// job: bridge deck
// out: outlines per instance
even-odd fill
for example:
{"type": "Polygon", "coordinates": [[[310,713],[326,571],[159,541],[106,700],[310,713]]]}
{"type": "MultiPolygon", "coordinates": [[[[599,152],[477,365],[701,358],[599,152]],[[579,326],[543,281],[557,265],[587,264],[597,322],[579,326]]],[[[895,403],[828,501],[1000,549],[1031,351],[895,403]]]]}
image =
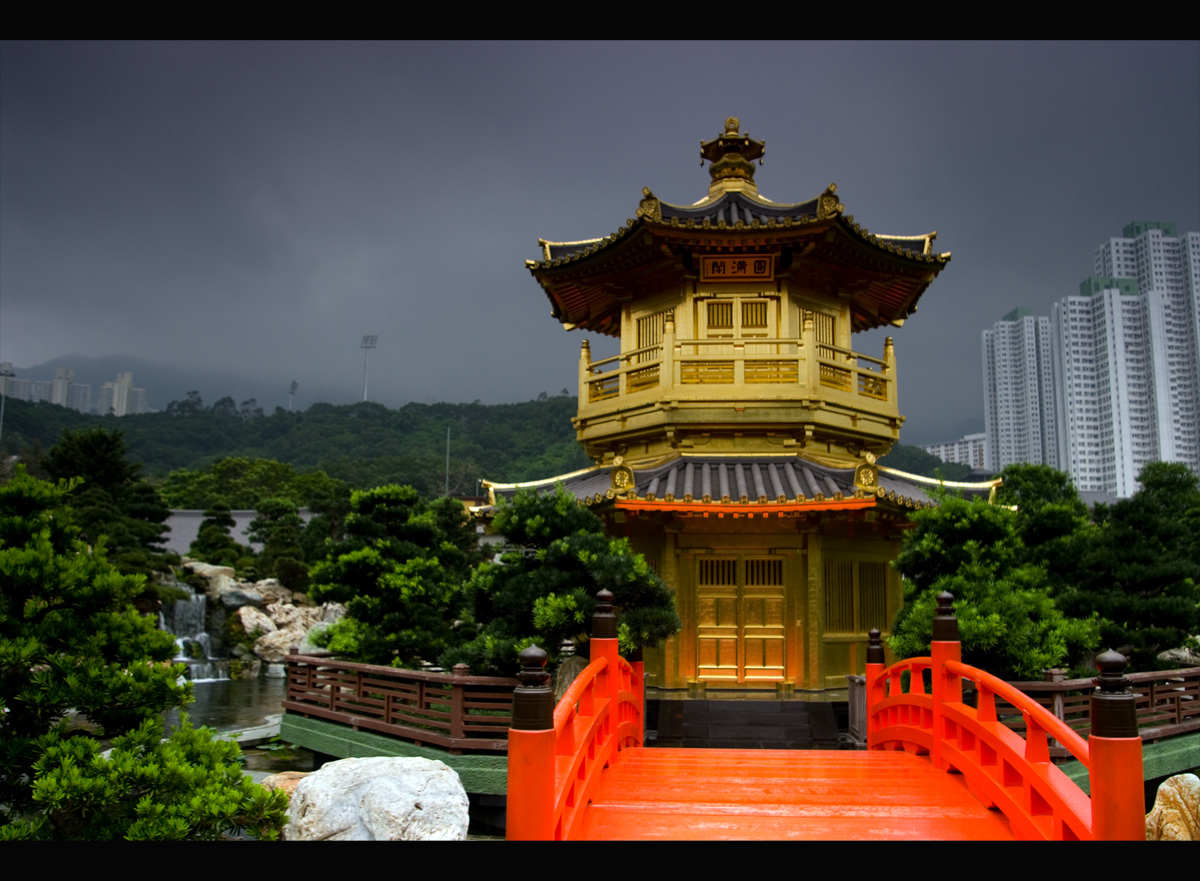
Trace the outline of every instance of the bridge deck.
{"type": "Polygon", "coordinates": [[[1003,813],[986,810],[968,790],[961,777],[934,769],[929,758],[903,752],[633,748],[620,753],[604,773],[583,818],[580,838],[594,840],[700,839],[711,840],[1013,840],[1013,834],[1003,813]]]}

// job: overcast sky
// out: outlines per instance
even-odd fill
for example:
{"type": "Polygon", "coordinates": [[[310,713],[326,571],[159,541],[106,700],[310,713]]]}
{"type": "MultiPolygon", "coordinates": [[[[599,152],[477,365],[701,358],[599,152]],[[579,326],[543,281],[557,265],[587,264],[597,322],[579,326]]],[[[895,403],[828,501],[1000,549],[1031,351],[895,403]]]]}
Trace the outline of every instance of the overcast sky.
{"type": "MultiPolygon", "coordinates": [[[[903,329],[894,330],[906,442],[948,441],[967,420],[982,422],[980,333],[1016,305],[1044,314],[1092,271],[1093,249],[1134,219],[1175,221],[1182,232],[1200,229],[1200,43],[1100,44],[643,43],[122,44],[5,43],[0,49],[0,359],[22,367],[66,355],[133,355],[164,363],[225,369],[278,380],[282,405],[289,380],[300,382],[297,406],[319,399],[345,404],[361,396],[363,333],[379,335],[370,363],[372,399],[394,407],[411,400],[508,402],[575,387],[580,332],[564,333],[523,261],[538,257],[537,239],[573,240],[607,235],[635,214],[643,185],[668,202],[690,204],[705,195],[709,178],[697,152],[731,114],[767,148],[758,191],[774,201],[805,201],[834,181],[847,212],[871,232],[904,235],[938,230],[937,248],[954,256],[903,329]]],[[[855,349],[878,356],[885,333],[858,335],[855,349]]]]}

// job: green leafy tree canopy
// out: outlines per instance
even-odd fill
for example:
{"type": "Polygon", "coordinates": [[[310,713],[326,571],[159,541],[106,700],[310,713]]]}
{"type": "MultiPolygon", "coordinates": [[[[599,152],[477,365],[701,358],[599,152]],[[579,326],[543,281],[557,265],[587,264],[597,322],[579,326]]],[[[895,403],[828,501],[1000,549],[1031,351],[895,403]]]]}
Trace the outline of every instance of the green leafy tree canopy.
{"type": "Polygon", "coordinates": [[[970,501],[943,493],[938,506],[911,513],[912,530],[906,533],[896,567],[904,578],[904,604],[896,618],[888,645],[901,658],[929,654],[937,594],[947,590],[953,595],[965,662],[1006,679],[1040,679],[1044,668],[1063,664],[1095,649],[1099,634],[1095,617],[1068,617],[1057,606],[1047,590],[1045,569],[1029,561],[1018,531],[1016,512],[978,499],[970,501]]]}
{"type": "Polygon", "coordinates": [[[103,537],[90,548],[79,540],[64,502],[73,484],[40,482],[20,469],[0,490],[0,839],[211,838],[242,831],[264,838],[277,837],[286,809],[286,796],[265,791],[242,776],[235,745],[212,741],[210,732],[184,725],[165,740],[161,713],[190,701],[190,685],[180,679],[183,668],[172,663],[174,639],[130,604],[142,590],[142,577],[120,574],[106,559],[103,537]],[[101,755],[106,742],[111,742],[112,753],[101,755]]]}
{"type": "Polygon", "coordinates": [[[338,602],[346,605],[347,616],[316,636],[316,640],[339,655],[363,662],[415,667],[435,661],[458,637],[453,627],[462,607],[462,583],[475,559],[475,535],[468,525],[462,505],[451,499],[424,501],[412,487],[389,485],[353,493],[343,541],[332,543],[325,559],[312,568],[310,595],[317,602],[338,602]]]}
{"type": "Polygon", "coordinates": [[[497,563],[482,564],[475,570],[466,586],[471,617],[478,630],[477,637],[442,656],[443,667],[463,662],[479,673],[513,674],[519,669],[518,652],[534,641],[556,659],[564,640],[573,641],[584,655],[597,593],[603,588],[613,592],[623,652],[651,646],[680,630],[673,593],[624,539],[609,539],[599,518],[578,503],[561,485],[552,493],[520,492],[499,506],[493,525],[513,548],[497,563]]]}
{"type": "Polygon", "coordinates": [[[1058,600],[1064,610],[1077,615],[1096,611],[1102,617],[1102,643],[1130,656],[1132,669],[1144,670],[1176,666],[1156,657],[1161,652],[1183,646],[1200,631],[1200,555],[1195,526],[1200,520],[1200,485],[1195,474],[1183,463],[1148,463],[1139,474],[1140,489],[1132,496],[1109,507],[1097,507],[1095,527],[1079,537],[1072,546],[1073,567],[1058,600]]]}

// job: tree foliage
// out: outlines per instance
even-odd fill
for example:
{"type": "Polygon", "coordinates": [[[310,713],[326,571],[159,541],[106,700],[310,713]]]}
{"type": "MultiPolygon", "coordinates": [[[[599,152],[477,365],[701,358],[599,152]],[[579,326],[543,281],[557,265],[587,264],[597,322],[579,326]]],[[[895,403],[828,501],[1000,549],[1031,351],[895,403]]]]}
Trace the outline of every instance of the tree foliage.
{"type": "Polygon", "coordinates": [[[442,666],[465,662],[477,673],[513,674],[519,669],[518,652],[534,641],[555,660],[565,639],[574,642],[585,656],[597,594],[602,588],[613,592],[623,652],[651,646],[677,632],[681,627],[672,592],[625,540],[607,538],[602,522],[560,486],[551,495],[520,491],[512,500],[501,504],[493,525],[513,548],[497,562],[478,566],[467,585],[468,610],[478,633],[475,638],[442,655],[442,666]]]}
{"type": "Polygon", "coordinates": [[[1066,663],[1095,648],[1098,635],[1097,622],[1091,617],[1070,618],[1056,606],[1047,589],[1045,568],[1029,560],[1018,529],[1017,514],[1005,507],[943,494],[937,507],[917,511],[909,516],[914,528],[906,534],[896,566],[904,578],[904,605],[897,616],[888,645],[901,658],[929,653],[937,594],[947,590],[953,594],[965,661],[1008,679],[1039,679],[1044,668],[1066,663]]]}
{"type": "Polygon", "coordinates": [[[1022,560],[1044,567],[1048,578],[1047,587],[1054,594],[1073,579],[1077,562],[1077,545],[1090,529],[1089,514],[1068,475],[1046,465],[1012,464],[1004,468],[1000,475],[1003,481],[996,496],[996,504],[1016,507],[1015,527],[1024,547],[1022,560]]]}
{"type": "Polygon", "coordinates": [[[170,512],[153,487],[141,478],[141,467],[128,459],[122,432],[96,428],[91,430],[64,431],[58,442],[48,451],[41,464],[52,480],[78,479],[79,483],[72,497],[75,520],[83,540],[95,544],[104,536],[110,560],[121,573],[148,575],[167,569],[168,563],[161,546],[166,530],[165,522],[170,512]]]}
{"type": "Polygon", "coordinates": [[[317,636],[316,641],[343,657],[364,662],[418,668],[423,661],[431,663],[457,639],[452,626],[461,608],[461,585],[476,557],[474,532],[469,528],[461,504],[451,499],[424,501],[413,488],[389,485],[353,494],[343,540],[332,544],[324,561],[312,568],[310,596],[315,601],[344,603],[348,615],[317,636]]]}
{"type": "Polygon", "coordinates": [[[342,481],[331,479],[322,470],[298,474],[292,465],[271,459],[227,456],[204,470],[177,469],[168,476],[161,489],[163,499],[175,508],[204,509],[220,504],[232,509],[255,510],[266,498],[289,499],[297,507],[309,506],[314,500],[341,493],[348,495],[349,489],[342,481]]]}
{"type": "Polygon", "coordinates": [[[19,470],[0,492],[0,838],[207,838],[243,829],[262,837],[277,837],[287,799],[245,781],[236,763],[236,746],[212,741],[210,732],[183,726],[164,742],[160,713],[190,701],[190,685],[180,679],[183,667],[173,664],[174,639],[130,604],[142,590],[142,577],[121,574],[107,561],[103,537],[89,547],[80,540],[64,502],[74,484],[42,482],[19,470]],[[100,753],[108,740],[114,749],[107,757],[100,753]]]}
{"type": "MultiPolygon", "coordinates": [[[[6,448],[28,460],[35,446],[50,447],[64,430],[120,427],[134,460],[140,462],[145,474],[160,479],[180,468],[202,473],[226,458],[277,460],[302,475],[319,470],[358,489],[393,484],[411,485],[428,498],[444,493],[447,428],[451,433],[450,494],[473,494],[478,476],[499,476],[506,480],[522,481],[571,471],[590,464],[575,439],[571,419],[576,413],[576,398],[559,396],[522,403],[490,405],[479,403],[411,403],[394,410],[367,401],[348,405],[315,404],[303,412],[280,409],[259,418],[256,407],[248,408],[249,419],[231,397],[207,408],[196,391],[183,400],[172,402],[165,412],[120,417],[87,415],[52,404],[8,400],[3,441],[6,448]]],[[[257,502],[242,503],[231,492],[195,495],[186,480],[163,488],[171,506],[204,509],[216,503],[220,495],[231,508],[254,508],[257,502]]],[[[267,484],[254,499],[292,494],[267,484]]],[[[310,503],[305,499],[292,497],[300,507],[310,503]]]]}
{"type": "Polygon", "coordinates": [[[1195,474],[1185,464],[1160,462],[1147,464],[1138,475],[1141,488],[1133,496],[1108,507],[1097,507],[1094,527],[1078,535],[1071,545],[1073,566],[1058,596],[1061,607],[1075,615],[1095,610],[1102,618],[1102,642],[1130,656],[1132,669],[1142,670],[1176,666],[1156,659],[1159,652],[1180,647],[1200,630],[1200,555],[1195,526],[1200,520],[1200,485],[1195,474]]]}
{"type": "Polygon", "coordinates": [[[189,556],[210,564],[229,566],[241,569],[253,564],[253,551],[234,540],[230,531],[237,525],[227,505],[218,504],[206,510],[196,538],[189,547],[189,556]]]}

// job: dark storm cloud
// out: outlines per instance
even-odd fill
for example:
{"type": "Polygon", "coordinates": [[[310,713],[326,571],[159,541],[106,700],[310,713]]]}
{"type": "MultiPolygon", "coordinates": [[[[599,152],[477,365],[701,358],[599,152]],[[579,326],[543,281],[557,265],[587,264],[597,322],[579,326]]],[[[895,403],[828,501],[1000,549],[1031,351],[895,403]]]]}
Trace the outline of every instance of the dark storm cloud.
{"type": "MultiPolygon", "coordinates": [[[[907,440],[948,439],[964,420],[981,419],[979,332],[1018,304],[1044,313],[1091,271],[1092,249],[1132,219],[1174,220],[1185,230],[1200,228],[1200,47],[1178,44],[12,44],[0,52],[0,357],[21,367],[62,355],[129,355],[301,382],[301,399],[352,400],[361,381],[361,334],[379,334],[371,362],[371,398],[395,406],[407,400],[516,400],[573,386],[580,335],[562,333],[522,262],[537,255],[536,238],[577,239],[611,233],[635,212],[642,185],[671,202],[695,202],[708,187],[697,149],[732,114],[768,146],[759,191],[780,202],[807,199],[835,180],[848,212],[874,233],[911,234],[935,230],[954,258],[896,339],[907,440]]],[[[858,350],[876,354],[885,334],[875,331],[856,340],[858,350]]]]}

